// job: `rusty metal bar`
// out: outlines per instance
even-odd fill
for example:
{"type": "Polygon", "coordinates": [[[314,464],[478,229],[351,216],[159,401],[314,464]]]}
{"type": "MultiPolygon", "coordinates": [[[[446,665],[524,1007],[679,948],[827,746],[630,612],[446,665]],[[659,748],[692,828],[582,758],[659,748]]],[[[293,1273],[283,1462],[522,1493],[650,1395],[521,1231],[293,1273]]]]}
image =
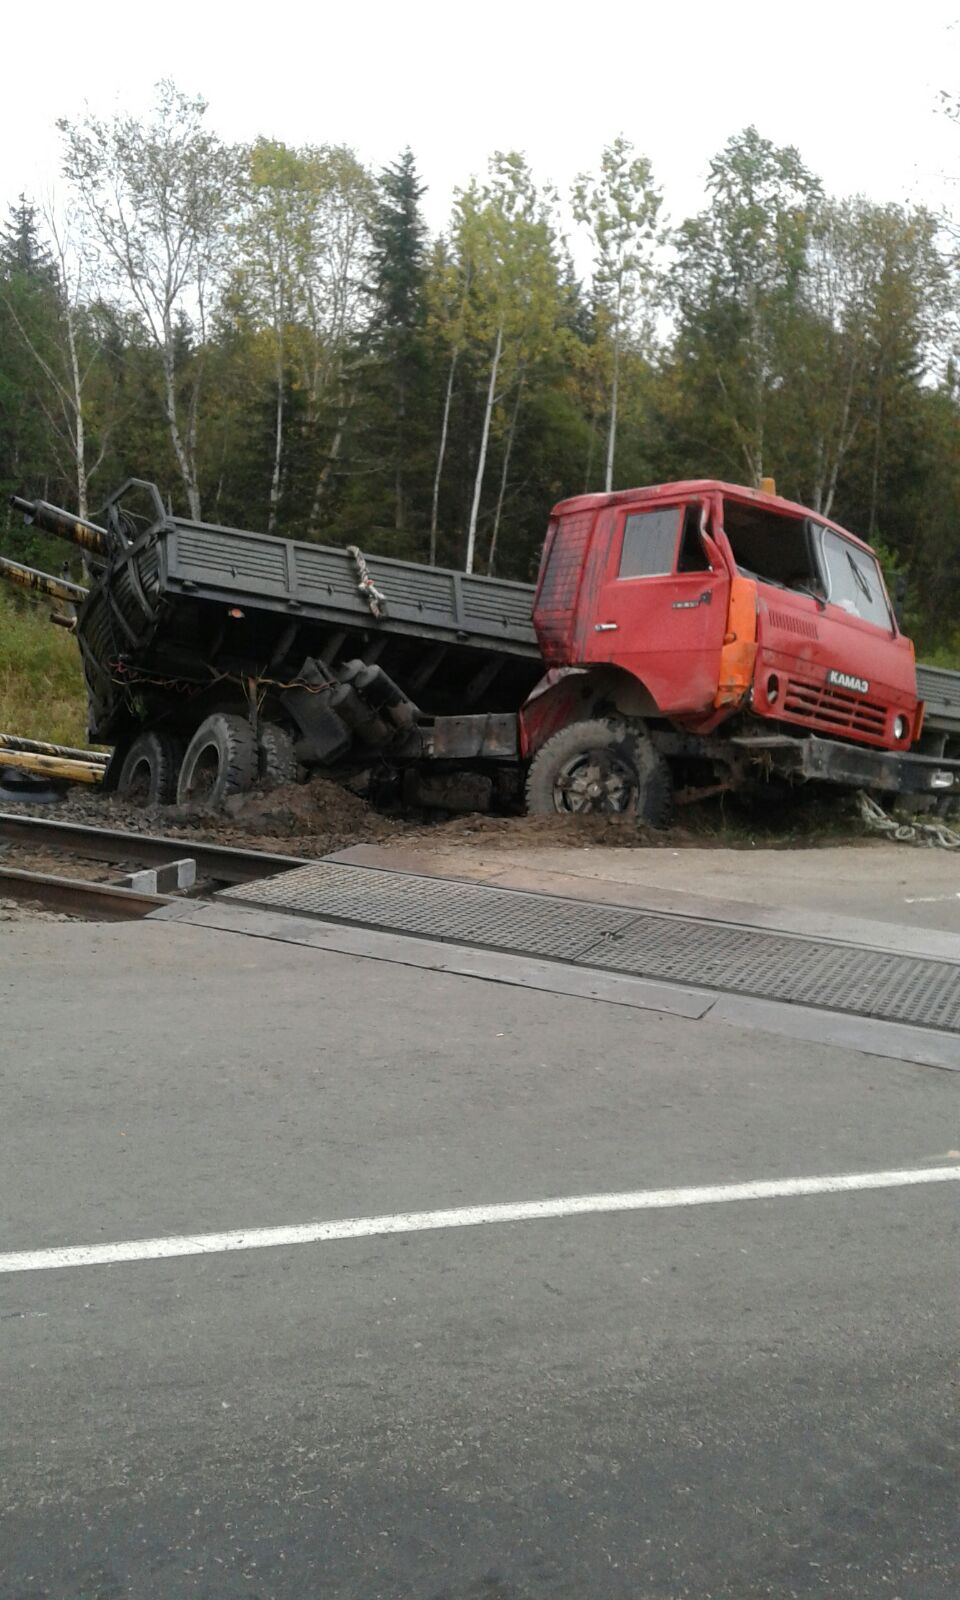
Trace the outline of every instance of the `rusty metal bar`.
{"type": "Polygon", "coordinates": [[[171,838],[112,830],[84,824],[68,823],[16,813],[0,813],[0,841],[63,850],[77,857],[146,866],[166,863],[187,854],[196,860],[198,875],[218,882],[237,883],[254,881],[309,864],[307,859],[210,844],[190,836],[171,838]]]}
{"type": "Polygon", "coordinates": [[[15,585],[41,593],[64,602],[77,604],[87,598],[88,590],[84,587],[0,556],[0,577],[15,585]]]}
{"type": "Polygon", "coordinates": [[[11,506],[23,514],[25,522],[53,535],[68,541],[101,557],[109,556],[111,549],[111,539],[107,530],[87,520],[75,517],[67,511],[42,500],[31,501],[15,495],[10,498],[11,506]]]}
{"type": "Polygon", "coordinates": [[[175,897],[162,894],[151,894],[118,886],[8,868],[0,867],[0,897],[94,917],[98,920],[140,918],[175,902],[175,897]]]}
{"type": "Polygon", "coordinates": [[[9,750],[81,760],[106,765],[110,759],[109,753],[66,746],[48,742],[28,739],[17,735],[0,733],[0,751],[9,750]]]}

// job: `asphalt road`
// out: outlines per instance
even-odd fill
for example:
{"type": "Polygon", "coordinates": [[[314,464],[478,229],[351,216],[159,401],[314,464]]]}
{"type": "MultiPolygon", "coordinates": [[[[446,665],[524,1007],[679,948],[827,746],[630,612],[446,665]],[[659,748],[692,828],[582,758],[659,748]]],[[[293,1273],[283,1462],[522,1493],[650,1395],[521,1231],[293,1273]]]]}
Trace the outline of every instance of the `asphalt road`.
{"type": "MultiPolygon", "coordinates": [[[[751,1600],[757,1596],[953,1600],[958,1592],[957,1183],[580,1217],[0,1276],[0,1595],[5,1600],[222,1600],[542,1600],[751,1600]]],[[[1,1250],[20,1250],[555,1196],[945,1165],[960,1147],[957,1075],[638,1011],[168,924],[103,927],[25,923],[0,926],[2,1049],[1,1250]]]]}

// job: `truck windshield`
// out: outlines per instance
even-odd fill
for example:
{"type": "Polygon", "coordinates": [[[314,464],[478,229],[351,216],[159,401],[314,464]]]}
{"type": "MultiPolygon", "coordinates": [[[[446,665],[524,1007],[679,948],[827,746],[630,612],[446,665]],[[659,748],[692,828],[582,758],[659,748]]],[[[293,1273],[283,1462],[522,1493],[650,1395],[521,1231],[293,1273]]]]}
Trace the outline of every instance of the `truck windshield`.
{"type": "Polygon", "coordinates": [[[829,529],[823,528],[821,532],[821,545],[828,589],[827,600],[848,612],[887,630],[892,630],[893,623],[878,564],[872,554],[854,545],[829,529]]]}

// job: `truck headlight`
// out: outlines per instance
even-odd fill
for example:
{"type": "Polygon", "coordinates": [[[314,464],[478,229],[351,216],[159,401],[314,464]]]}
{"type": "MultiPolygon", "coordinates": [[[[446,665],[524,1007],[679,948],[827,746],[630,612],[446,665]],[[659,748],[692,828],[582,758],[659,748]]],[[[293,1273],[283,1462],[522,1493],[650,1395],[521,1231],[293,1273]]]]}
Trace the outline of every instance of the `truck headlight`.
{"type": "Polygon", "coordinates": [[[899,741],[903,741],[908,737],[910,726],[908,719],[903,714],[899,714],[894,718],[893,727],[894,737],[899,741]]]}

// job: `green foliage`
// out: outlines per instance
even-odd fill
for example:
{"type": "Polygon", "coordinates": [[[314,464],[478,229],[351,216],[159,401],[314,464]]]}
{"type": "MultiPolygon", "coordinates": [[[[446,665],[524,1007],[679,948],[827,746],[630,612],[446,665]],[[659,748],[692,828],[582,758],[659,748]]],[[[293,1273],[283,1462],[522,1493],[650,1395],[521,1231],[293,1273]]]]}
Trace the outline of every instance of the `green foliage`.
{"type": "Polygon", "coordinates": [[[6,277],[19,275],[39,285],[55,286],[55,278],[50,250],[40,235],[37,209],[22,192],[17,205],[9,208],[8,222],[0,235],[0,269],[6,277]]]}
{"type": "Polygon", "coordinates": [[[674,286],[678,325],[678,356],[686,370],[689,410],[712,420],[715,443],[740,476],[758,486],[778,445],[774,421],[779,395],[797,367],[794,338],[815,210],[821,187],[792,147],[776,148],[752,127],[733,138],[711,164],[707,186],[711,203],[701,215],[685,222],[678,231],[674,286]]]}
{"type": "Polygon", "coordinates": [[[368,277],[372,311],[370,346],[376,360],[366,378],[369,420],[365,445],[375,471],[368,478],[372,520],[381,523],[392,521],[398,535],[413,534],[426,526],[427,508],[424,492],[432,431],[430,426],[428,352],[426,341],[426,228],[419,205],[425,189],[419,180],[412,152],[407,148],[396,162],[381,173],[371,221],[368,277]]]}
{"type": "Polygon", "coordinates": [[[593,280],[593,323],[589,363],[595,400],[599,392],[605,392],[608,421],[603,484],[608,492],[613,486],[621,396],[620,379],[624,347],[651,342],[656,279],[652,250],[662,198],[654,184],[651,164],[645,156],[634,156],[632,145],[621,136],[602,151],[599,179],[582,173],[572,187],[573,218],[589,233],[595,250],[593,280]]]}
{"type": "Polygon", "coordinates": [[[922,648],[922,658],[927,664],[960,672],[960,628],[954,628],[949,636],[930,646],[922,648]]]}
{"type": "Polygon", "coordinates": [[[376,176],[344,145],[293,147],[265,137],[243,151],[226,148],[207,127],[205,105],[165,83],[142,115],[84,119],[62,129],[75,215],[58,240],[24,196],[0,233],[0,549],[58,571],[64,553],[12,522],[4,502],[13,490],[76,505],[79,486],[71,402],[82,415],[91,504],[127,475],[151,476],[175,508],[219,521],[463,566],[468,547],[478,568],[526,579],[533,576],[550,506],[570,494],[692,476],[755,482],[770,473],[782,492],[881,542],[922,653],[955,651],[960,599],[960,385],[952,362],[957,300],[954,260],[937,220],[918,208],[828,197],[799,154],[748,128],[731,138],[710,164],[706,206],[665,234],[661,194],[647,159],[618,137],[566,201],[537,181],[519,152],[495,152],[485,174],[458,190],[445,234],[429,240],[421,213],[423,186],[409,148],[376,176]],[[572,221],[590,253],[579,278],[563,234],[572,221]],[[82,382],[70,402],[70,336],[82,382]]]}

